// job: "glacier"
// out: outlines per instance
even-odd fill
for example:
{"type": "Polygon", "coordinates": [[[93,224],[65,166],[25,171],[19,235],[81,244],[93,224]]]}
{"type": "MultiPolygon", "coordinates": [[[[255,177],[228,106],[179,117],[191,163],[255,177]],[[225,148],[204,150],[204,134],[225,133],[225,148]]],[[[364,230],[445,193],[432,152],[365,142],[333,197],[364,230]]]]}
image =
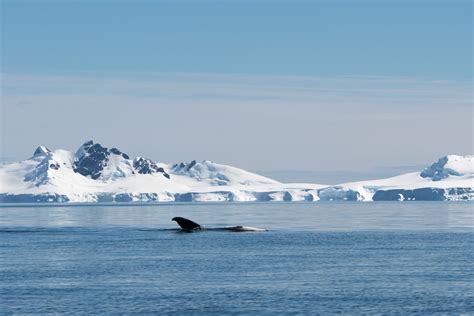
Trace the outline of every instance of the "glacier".
{"type": "Polygon", "coordinates": [[[116,148],[107,148],[93,141],[87,141],[74,152],[60,149],[54,151],[45,146],[39,146],[30,158],[19,162],[0,164],[0,203],[93,203],[164,202],[261,202],[284,201],[288,202],[305,201],[311,202],[322,201],[423,201],[474,200],[474,156],[446,155],[423,170],[385,179],[362,181],[332,185],[305,183],[284,183],[234,167],[216,163],[209,160],[170,164],[155,162],[148,158],[140,157],[133,158],[116,148]]]}

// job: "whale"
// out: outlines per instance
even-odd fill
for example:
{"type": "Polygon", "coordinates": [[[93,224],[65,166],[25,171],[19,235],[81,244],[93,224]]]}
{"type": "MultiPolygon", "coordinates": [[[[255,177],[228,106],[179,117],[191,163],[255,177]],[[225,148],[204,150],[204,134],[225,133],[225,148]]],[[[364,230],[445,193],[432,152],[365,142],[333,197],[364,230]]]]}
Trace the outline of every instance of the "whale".
{"type": "Polygon", "coordinates": [[[182,231],[190,232],[204,230],[211,230],[215,231],[218,230],[222,231],[241,232],[261,232],[268,231],[267,229],[247,226],[240,226],[242,225],[234,226],[229,226],[209,228],[210,227],[205,227],[193,221],[183,217],[173,217],[172,220],[176,222],[180,227],[182,231]]]}
{"type": "Polygon", "coordinates": [[[202,228],[202,226],[188,219],[181,217],[174,217],[173,216],[172,221],[178,222],[176,223],[180,226],[182,230],[186,230],[190,231],[195,230],[201,230],[202,228]]]}

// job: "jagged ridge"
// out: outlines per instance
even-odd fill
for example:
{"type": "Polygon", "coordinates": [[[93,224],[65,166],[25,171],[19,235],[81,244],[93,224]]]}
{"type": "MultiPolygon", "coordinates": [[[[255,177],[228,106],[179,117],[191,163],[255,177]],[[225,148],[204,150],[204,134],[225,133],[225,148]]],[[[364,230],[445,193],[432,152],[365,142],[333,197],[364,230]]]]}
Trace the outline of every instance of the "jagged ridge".
{"type": "Polygon", "coordinates": [[[95,180],[100,179],[112,179],[132,175],[136,173],[143,174],[147,174],[160,173],[168,179],[171,177],[163,169],[157,166],[154,162],[147,158],[137,157],[132,161],[128,155],[115,148],[108,149],[91,140],[84,143],[76,152],[76,159],[74,163],[74,172],[95,180]]]}

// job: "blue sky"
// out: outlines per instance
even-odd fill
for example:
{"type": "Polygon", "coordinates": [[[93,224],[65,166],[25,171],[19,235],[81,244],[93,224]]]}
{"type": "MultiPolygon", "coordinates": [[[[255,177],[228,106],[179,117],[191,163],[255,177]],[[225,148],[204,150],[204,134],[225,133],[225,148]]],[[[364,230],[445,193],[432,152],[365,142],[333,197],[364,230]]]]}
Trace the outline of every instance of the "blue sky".
{"type": "Polygon", "coordinates": [[[431,1],[382,0],[378,1],[182,1],[44,1],[2,0],[2,69],[7,72],[48,73],[63,72],[204,72],[324,75],[346,75],[350,74],[430,77],[439,78],[471,78],[472,2],[459,0],[431,1]]]}
{"type": "Polygon", "coordinates": [[[430,1],[341,1],[15,1],[1,0],[2,142],[2,159],[22,159],[37,143],[71,149],[90,138],[159,160],[176,161],[194,158],[210,159],[255,170],[302,170],[313,171],[369,169],[369,165],[376,167],[429,163],[443,153],[472,153],[472,2],[460,0],[430,1]],[[136,112],[157,118],[156,125],[147,117],[145,125],[138,115],[128,121],[122,117],[136,112]],[[153,146],[136,142],[142,134],[153,138],[153,146]],[[430,137],[408,137],[417,130],[430,133],[430,137]],[[76,119],[64,107],[73,108],[76,119]],[[201,137],[188,138],[201,132],[201,137]],[[359,140],[350,139],[359,133],[359,140]]]}

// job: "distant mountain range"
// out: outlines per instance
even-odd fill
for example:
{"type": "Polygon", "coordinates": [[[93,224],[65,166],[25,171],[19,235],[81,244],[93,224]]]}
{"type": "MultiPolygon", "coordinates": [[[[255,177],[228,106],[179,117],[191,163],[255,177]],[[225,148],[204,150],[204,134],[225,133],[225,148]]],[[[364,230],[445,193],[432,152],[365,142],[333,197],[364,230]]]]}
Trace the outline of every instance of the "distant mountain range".
{"type": "Polygon", "coordinates": [[[138,157],[133,158],[116,148],[108,148],[88,140],[75,153],[64,150],[51,150],[44,146],[38,147],[31,158],[19,162],[0,165],[0,203],[51,203],[80,202],[102,203],[125,202],[207,202],[233,201],[237,202],[252,201],[327,201],[336,200],[359,201],[414,201],[474,200],[474,156],[447,155],[441,158],[435,163],[419,172],[410,173],[386,179],[355,182],[336,185],[330,185],[303,183],[283,183],[237,168],[208,161],[171,164],[155,162],[148,158],[138,157]]]}

